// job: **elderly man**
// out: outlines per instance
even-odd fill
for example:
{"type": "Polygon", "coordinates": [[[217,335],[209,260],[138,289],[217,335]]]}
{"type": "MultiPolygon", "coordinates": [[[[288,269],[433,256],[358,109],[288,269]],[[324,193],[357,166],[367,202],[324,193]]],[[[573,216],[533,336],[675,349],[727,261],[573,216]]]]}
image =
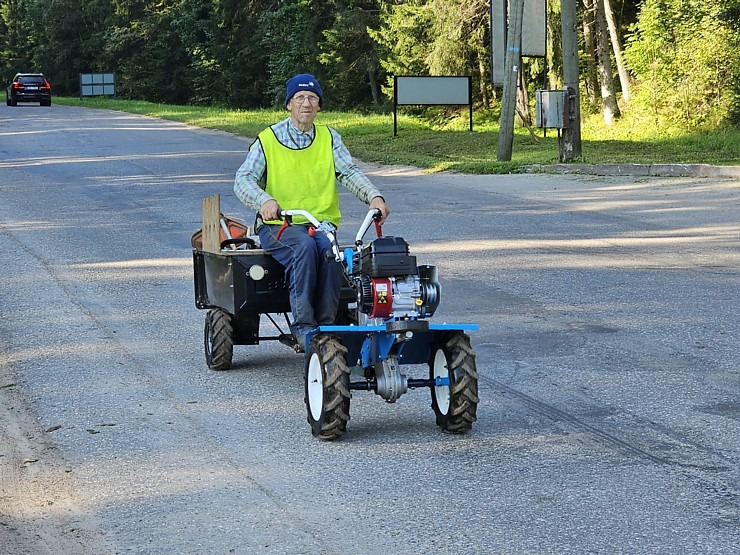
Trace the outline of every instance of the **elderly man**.
{"type": "Polygon", "coordinates": [[[333,324],[336,317],[342,280],[341,269],[333,259],[329,242],[323,233],[310,233],[305,221],[297,216],[293,218],[294,225],[285,228],[279,236],[281,210],[302,209],[311,213],[320,221],[326,221],[338,228],[341,220],[337,184],[341,184],[372,209],[380,209],[383,222],[390,213],[383,196],[354,163],[338,132],[332,128],[314,122],[323,104],[323,92],[316,78],[309,74],[300,74],[288,79],[285,104],[291,116],[262,131],[250,147],[246,159],[236,174],[234,189],[237,196],[246,206],[257,211],[257,229],[262,247],[284,266],[293,317],[291,329],[297,343],[296,350],[303,352],[305,348],[305,335],[319,325],[333,324]]]}

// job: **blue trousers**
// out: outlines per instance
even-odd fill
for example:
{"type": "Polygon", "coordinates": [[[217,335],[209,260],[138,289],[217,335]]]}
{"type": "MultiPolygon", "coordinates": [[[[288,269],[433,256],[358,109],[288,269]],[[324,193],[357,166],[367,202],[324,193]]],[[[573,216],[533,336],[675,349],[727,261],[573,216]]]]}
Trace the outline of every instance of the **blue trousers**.
{"type": "Polygon", "coordinates": [[[290,225],[284,229],[278,241],[276,235],[281,226],[263,224],[258,230],[262,248],[269,252],[276,260],[284,266],[286,282],[289,288],[293,322],[290,329],[300,341],[302,336],[319,325],[329,325],[335,322],[339,301],[342,279],[342,267],[333,259],[330,242],[323,233],[317,231],[313,237],[309,235],[307,225],[290,225]]]}

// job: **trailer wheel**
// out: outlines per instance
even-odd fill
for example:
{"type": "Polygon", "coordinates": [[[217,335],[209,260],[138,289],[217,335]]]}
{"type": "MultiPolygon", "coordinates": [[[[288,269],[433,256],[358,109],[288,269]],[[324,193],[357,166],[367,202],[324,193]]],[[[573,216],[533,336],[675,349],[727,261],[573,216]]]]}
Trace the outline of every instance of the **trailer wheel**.
{"type": "Polygon", "coordinates": [[[231,367],[233,352],[233,329],[230,314],[222,309],[210,309],[206,315],[204,334],[204,344],[206,361],[209,368],[215,370],[226,370],[231,367]]]}
{"type": "Polygon", "coordinates": [[[347,350],[337,337],[325,334],[316,334],[308,345],[305,367],[305,402],[307,410],[307,419],[314,436],[329,441],[337,439],[345,433],[349,415],[350,402],[349,371],[345,359],[347,350]]]}
{"type": "Polygon", "coordinates": [[[449,378],[449,385],[432,386],[432,407],[435,413],[437,425],[447,432],[461,434],[469,432],[476,417],[478,399],[478,374],[476,368],[475,355],[467,335],[459,330],[440,335],[433,345],[429,363],[430,379],[449,378]]]}

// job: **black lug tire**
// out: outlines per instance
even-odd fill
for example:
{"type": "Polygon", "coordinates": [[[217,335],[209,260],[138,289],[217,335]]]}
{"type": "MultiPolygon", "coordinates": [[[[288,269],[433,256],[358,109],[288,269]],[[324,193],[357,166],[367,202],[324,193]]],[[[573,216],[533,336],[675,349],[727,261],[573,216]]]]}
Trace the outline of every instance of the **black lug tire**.
{"type": "Polygon", "coordinates": [[[478,392],[478,376],[475,359],[475,354],[471,346],[469,336],[460,331],[444,332],[436,339],[431,352],[429,364],[430,378],[435,379],[435,366],[437,366],[437,375],[449,375],[450,383],[449,387],[432,387],[432,407],[436,416],[436,423],[446,432],[460,434],[469,432],[476,419],[477,406],[479,401],[478,392]],[[449,391],[449,399],[445,398],[449,391]]]}
{"type": "Polygon", "coordinates": [[[340,438],[346,431],[346,427],[350,417],[349,413],[350,405],[349,371],[345,358],[347,350],[336,336],[319,333],[314,336],[309,344],[305,361],[304,386],[307,420],[311,427],[312,434],[322,440],[331,441],[340,438]]]}
{"type": "Polygon", "coordinates": [[[206,362],[209,368],[215,370],[227,370],[231,368],[233,353],[233,327],[231,321],[231,315],[227,312],[221,309],[210,309],[206,315],[204,333],[204,346],[206,362]]]}

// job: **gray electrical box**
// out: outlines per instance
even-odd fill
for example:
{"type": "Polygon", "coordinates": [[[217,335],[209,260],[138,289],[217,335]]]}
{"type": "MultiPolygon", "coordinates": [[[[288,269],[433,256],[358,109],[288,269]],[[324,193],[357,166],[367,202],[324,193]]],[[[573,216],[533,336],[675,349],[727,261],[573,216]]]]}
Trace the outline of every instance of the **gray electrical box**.
{"type": "Polygon", "coordinates": [[[536,103],[535,107],[536,115],[536,127],[541,128],[549,128],[564,129],[569,128],[570,119],[569,94],[568,90],[536,90],[536,103]]]}

